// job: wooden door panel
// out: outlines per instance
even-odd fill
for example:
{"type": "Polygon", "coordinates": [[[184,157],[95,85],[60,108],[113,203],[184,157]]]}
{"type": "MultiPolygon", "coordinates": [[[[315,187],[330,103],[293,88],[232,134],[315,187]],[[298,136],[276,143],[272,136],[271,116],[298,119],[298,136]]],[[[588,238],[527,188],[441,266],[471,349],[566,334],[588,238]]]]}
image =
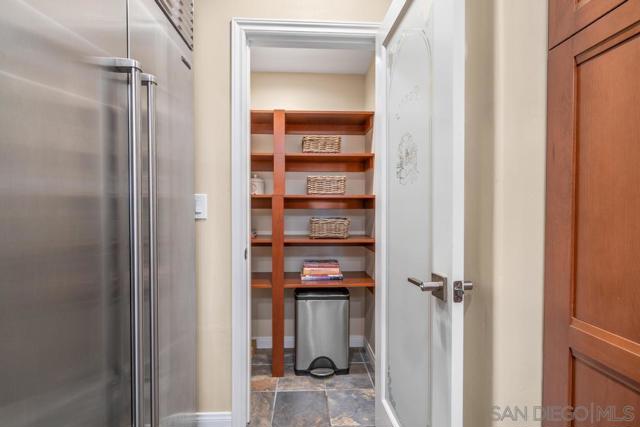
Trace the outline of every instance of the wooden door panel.
{"type": "Polygon", "coordinates": [[[640,234],[640,90],[640,36],[636,35],[619,44],[576,65],[576,127],[577,133],[575,207],[575,284],[574,317],[623,337],[640,342],[640,318],[637,314],[640,306],[640,234]]]}
{"type": "Polygon", "coordinates": [[[610,11],[628,0],[549,0],[549,47],[552,48],[587,26],[610,11]]]}
{"type": "Polygon", "coordinates": [[[640,344],[623,338],[589,324],[573,318],[570,323],[568,334],[568,340],[565,345],[571,352],[573,356],[579,355],[583,358],[588,357],[599,365],[602,369],[606,371],[608,376],[620,378],[624,381],[631,383],[640,384],[640,344]]]}
{"type": "Polygon", "coordinates": [[[635,390],[628,385],[604,374],[603,371],[589,361],[575,358],[573,364],[573,373],[575,388],[572,404],[576,408],[574,427],[603,427],[613,425],[617,427],[636,427],[637,408],[640,408],[640,399],[637,389],[635,390]],[[622,405],[610,406],[612,401],[626,403],[622,405]],[[589,408],[600,408],[594,410],[589,408]]]}
{"type": "Polygon", "coordinates": [[[635,425],[609,419],[581,421],[546,420],[544,426],[617,426],[637,425],[640,414],[640,238],[640,77],[640,0],[629,0],[549,52],[548,89],[547,203],[546,212],[544,377],[543,398],[544,406],[614,405],[620,414],[625,405],[635,405],[635,425]]]}
{"type": "MultiPolygon", "coordinates": [[[[548,94],[547,165],[545,258],[544,325],[543,354],[543,402],[544,406],[568,404],[570,396],[570,386],[567,377],[570,367],[570,351],[568,347],[568,329],[571,303],[570,296],[572,248],[571,229],[573,218],[572,213],[573,184],[572,173],[573,169],[574,103],[574,87],[573,82],[574,58],[572,54],[571,44],[567,42],[557,47],[549,53],[548,66],[548,94]]],[[[563,426],[567,423],[549,422],[544,425],[550,427],[563,426]]]]}

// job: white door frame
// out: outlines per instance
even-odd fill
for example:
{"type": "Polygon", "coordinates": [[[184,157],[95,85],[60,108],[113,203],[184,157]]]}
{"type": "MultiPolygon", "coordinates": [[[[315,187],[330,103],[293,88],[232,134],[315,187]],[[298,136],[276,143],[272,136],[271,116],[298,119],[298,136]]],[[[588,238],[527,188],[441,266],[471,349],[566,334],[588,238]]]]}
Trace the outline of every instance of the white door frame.
{"type": "Polygon", "coordinates": [[[401,14],[405,12],[412,0],[394,0],[391,4],[377,34],[378,39],[376,45],[375,93],[374,148],[377,159],[375,163],[374,180],[374,190],[376,194],[375,228],[376,232],[375,261],[375,281],[376,285],[375,308],[375,339],[376,415],[376,425],[400,427],[394,411],[386,396],[387,368],[387,327],[387,310],[386,306],[387,286],[387,256],[386,252],[387,226],[387,196],[386,191],[387,169],[386,165],[387,147],[386,141],[387,131],[386,115],[387,105],[387,57],[385,40],[393,30],[393,25],[401,14]]]}
{"type": "MultiPolygon", "coordinates": [[[[232,36],[231,101],[232,106],[231,131],[232,157],[232,352],[232,427],[245,427],[249,419],[250,377],[250,334],[251,316],[250,259],[250,194],[249,187],[250,165],[250,46],[338,48],[370,48],[373,52],[379,27],[378,23],[290,21],[234,18],[231,23],[232,36]]],[[[381,363],[385,353],[385,339],[382,333],[385,288],[383,282],[378,282],[382,277],[383,265],[378,250],[382,249],[381,239],[376,239],[376,333],[376,393],[383,393],[385,382],[381,363]]],[[[384,133],[373,130],[376,150],[384,145],[383,137],[384,133]]],[[[382,96],[376,87],[376,110],[386,102],[386,91],[382,96]]],[[[380,179],[375,177],[377,197],[384,197],[381,193],[380,179]]],[[[376,75],[376,86],[385,81],[382,76],[376,75]]],[[[376,164],[376,176],[382,170],[379,160],[376,164]]],[[[382,71],[376,59],[376,73],[382,71]]],[[[383,416],[377,408],[376,417],[383,416]]]]}

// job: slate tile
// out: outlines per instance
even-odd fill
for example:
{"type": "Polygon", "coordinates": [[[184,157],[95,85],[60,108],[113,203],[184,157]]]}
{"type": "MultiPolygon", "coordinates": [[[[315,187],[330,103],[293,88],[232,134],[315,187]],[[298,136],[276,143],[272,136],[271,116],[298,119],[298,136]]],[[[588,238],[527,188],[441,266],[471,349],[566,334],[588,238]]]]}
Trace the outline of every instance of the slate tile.
{"type": "Polygon", "coordinates": [[[363,355],[363,349],[361,348],[350,348],[349,355],[349,362],[350,364],[355,363],[364,363],[365,361],[363,355]]]}
{"type": "Polygon", "coordinates": [[[331,423],[332,426],[375,426],[375,396],[373,388],[366,390],[331,390],[327,391],[328,404],[331,423]]]}
{"type": "Polygon", "coordinates": [[[272,354],[271,349],[256,349],[252,358],[252,365],[271,365],[272,361],[271,353],[272,354]]]}
{"type": "Polygon", "coordinates": [[[284,352],[284,362],[285,366],[294,364],[295,354],[295,349],[285,349],[284,352]]]}
{"type": "Polygon", "coordinates": [[[251,369],[251,391],[275,391],[278,383],[278,378],[272,377],[271,372],[271,365],[254,365],[251,369]]]}
{"type": "Polygon", "coordinates": [[[309,376],[297,376],[294,371],[293,366],[285,366],[285,375],[279,379],[277,391],[325,391],[325,382],[326,380],[309,376]]]}
{"type": "MultiPolygon", "coordinates": [[[[272,349],[257,349],[254,353],[252,360],[252,365],[272,365],[272,349]]],[[[295,352],[294,349],[285,349],[284,354],[284,361],[285,365],[293,365],[294,361],[294,356],[295,352]]]]}
{"type": "Polygon", "coordinates": [[[251,392],[251,421],[250,423],[252,427],[272,427],[271,421],[272,419],[275,397],[275,392],[251,392]]]}
{"type": "Polygon", "coordinates": [[[330,425],[329,415],[326,394],[322,391],[304,391],[300,392],[278,392],[276,397],[273,421],[273,427],[325,427],[330,425]]]}
{"type": "Polygon", "coordinates": [[[351,364],[349,375],[334,375],[326,380],[326,390],[335,389],[368,389],[373,388],[373,384],[370,378],[367,370],[365,364],[351,364]]]}

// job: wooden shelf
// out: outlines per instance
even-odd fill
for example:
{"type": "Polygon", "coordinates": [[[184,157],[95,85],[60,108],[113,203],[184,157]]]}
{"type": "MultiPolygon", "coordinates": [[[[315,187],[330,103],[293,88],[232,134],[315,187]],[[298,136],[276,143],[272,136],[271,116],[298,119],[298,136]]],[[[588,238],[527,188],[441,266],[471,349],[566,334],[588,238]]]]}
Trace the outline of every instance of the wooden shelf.
{"type": "Polygon", "coordinates": [[[251,287],[255,289],[270,289],[272,286],[271,279],[272,281],[272,273],[269,272],[265,273],[259,273],[253,272],[251,280],[251,287]]]}
{"type": "MultiPolygon", "coordinates": [[[[345,239],[312,239],[305,235],[285,235],[284,240],[284,245],[287,246],[362,246],[373,247],[375,244],[375,238],[368,236],[355,235],[345,239]]],[[[272,243],[272,235],[259,235],[255,237],[252,237],[251,242],[252,246],[270,246],[272,243]]]]}
{"type": "Polygon", "coordinates": [[[313,239],[303,235],[285,235],[284,240],[285,246],[362,246],[373,247],[375,244],[375,238],[368,236],[351,236],[346,239],[313,239]]]}
{"type": "MultiPolygon", "coordinates": [[[[287,246],[365,246],[373,248],[375,244],[375,238],[368,236],[358,236],[360,235],[351,236],[346,239],[312,239],[305,235],[285,235],[284,240],[284,245],[287,246]]],[[[251,238],[251,242],[252,246],[271,246],[272,242],[272,235],[260,235],[251,238]]]]}
{"type": "Polygon", "coordinates": [[[340,135],[367,135],[372,129],[374,113],[365,111],[311,111],[260,110],[251,112],[251,134],[273,134],[273,147],[269,151],[251,153],[251,172],[273,172],[273,194],[251,196],[251,209],[269,209],[271,214],[271,235],[259,235],[251,239],[251,245],[269,247],[271,259],[271,273],[252,273],[250,286],[254,289],[268,289],[271,295],[272,329],[273,344],[271,373],[275,377],[284,376],[285,288],[334,288],[338,287],[365,288],[374,293],[375,285],[374,280],[364,272],[346,272],[343,281],[301,282],[299,273],[285,273],[286,256],[285,251],[286,246],[310,246],[314,247],[343,246],[360,246],[375,251],[375,239],[368,236],[353,236],[348,239],[310,239],[306,236],[285,235],[285,209],[375,209],[375,195],[322,195],[286,194],[286,172],[365,172],[371,170],[374,164],[374,154],[365,152],[327,154],[286,152],[286,135],[312,135],[317,134],[340,135]]]}
{"type": "Polygon", "coordinates": [[[272,205],[272,195],[251,195],[251,208],[254,209],[270,209],[272,205]]]}
{"type": "Polygon", "coordinates": [[[321,134],[344,135],[364,135],[372,129],[374,112],[368,111],[291,111],[287,110],[285,113],[285,128],[286,134],[321,134]]]}
{"type": "Polygon", "coordinates": [[[251,171],[273,171],[274,163],[274,158],[273,153],[251,153],[251,171]]]}
{"type": "Polygon", "coordinates": [[[287,209],[373,209],[375,206],[375,195],[286,195],[284,198],[284,208],[287,209]]]}
{"type": "Polygon", "coordinates": [[[335,288],[339,287],[354,288],[371,288],[375,287],[375,281],[365,272],[344,272],[344,280],[336,281],[332,281],[302,282],[300,278],[300,273],[296,272],[286,272],[284,280],[284,287],[288,289],[295,288],[335,288]]]}
{"type": "MultiPolygon", "coordinates": [[[[372,129],[374,112],[369,111],[285,111],[285,128],[287,134],[324,134],[347,135],[364,135],[372,129]]],[[[251,113],[251,134],[273,134],[274,130],[274,112],[271,110],[253,110],[251,113]]]]}
{"type": "Polygon", "coordinates": [[[274,114],[273,110],[251,110],[251,134],[273,134],[274,126],[274,114]]]}
{"type": "MultiPolygon", "coordinates": [[[[367,170],[373,168],[374,153],[338,153],[334,154],[324,153],[287,153],[285,159],[285,170],[292,172],[307,172],[316,171],[339,172],[362,172],[367,170]]],[[[254,169],[257,170],[267,170],[265,169],[254,169]]],[[[252,166],[253,164],[253,156],[252,158],[252,166]]]]}
{"type": "Polygon", "coordinates": [[[271,246],[272,242],[272,236],[270,235],[259,235],[255,237],[252,237],[251,242],[252,246],[271,246]]]}

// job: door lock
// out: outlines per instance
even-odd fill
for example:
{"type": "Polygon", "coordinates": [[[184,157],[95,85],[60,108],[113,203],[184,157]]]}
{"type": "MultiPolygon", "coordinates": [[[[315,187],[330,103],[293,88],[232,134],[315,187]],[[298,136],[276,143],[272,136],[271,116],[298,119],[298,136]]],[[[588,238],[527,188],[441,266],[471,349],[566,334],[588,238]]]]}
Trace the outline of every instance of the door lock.
{"type": "Polygon", "coordinates": [[[419,287],[421,291],[426,292],[431,292],[433,296],[439,299],[444,302],[446,302],[447,278],[446,276],[434,273],[432,273],[430,282],[425,282],[416,278],[412,277],[407,278],[408,282],[419,287]]]}
{"type": "Polygon", "coordinates": [[[465,291],[471,291],[473,288],[473,283],[470,281],[455,281],[453,287],[454,298],[454,302],[459,303],[463,301],[464,297],[465,291]]]}

